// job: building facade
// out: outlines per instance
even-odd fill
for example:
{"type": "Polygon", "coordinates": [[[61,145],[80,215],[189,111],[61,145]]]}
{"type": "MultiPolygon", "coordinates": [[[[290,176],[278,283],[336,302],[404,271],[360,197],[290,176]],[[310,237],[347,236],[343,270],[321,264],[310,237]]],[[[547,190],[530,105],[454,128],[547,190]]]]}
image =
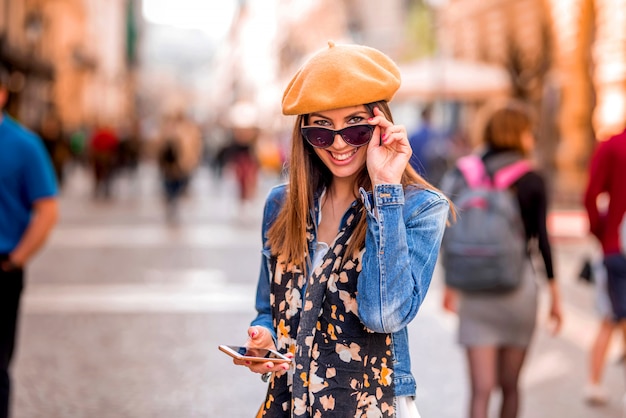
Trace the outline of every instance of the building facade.
{"type": "Polygon", "coordinates": [[[12,97],[8,111],[28,126],[36,130],[47,113],[54,112],[60,119],[64,129],[69,132],[82,126],[91,126],[100,121],[117,124],[134,112],[133,62],[129,62],[127,54],[129,7],[138,7],[135,0],[9,0],[0,0],[0,63],[12,73],[12,97]]]}
{"type": "Polygon", "coordinates": [[[515,95],[534,103],[540,115],[541,125],[538,136],[541,158],[547,170],[554,169],[553,191],[563,203],[578,203],[586,181],[587,164],[596,142],[624,128],[626,120],[626,20],[625,13],[626,1],[622,0],[449,0],[439,11],[439,36],[444,53],[453,56],[498,64],[506,67],[510,72],[515,95]]]}

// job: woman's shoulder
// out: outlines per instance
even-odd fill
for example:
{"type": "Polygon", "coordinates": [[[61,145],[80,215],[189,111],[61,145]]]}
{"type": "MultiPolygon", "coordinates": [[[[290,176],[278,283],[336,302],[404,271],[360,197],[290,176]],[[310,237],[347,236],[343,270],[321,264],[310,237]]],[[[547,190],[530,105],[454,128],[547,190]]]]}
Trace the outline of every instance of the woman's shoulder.
{"type": "Polygon", "coordinates": [[[287,192],[287,184],[283,183],[272,187],[269,191],[266,198],[265,203],[264,216],[267,220],[267,218],[275,218],[278,212],[282,206],[285,200],[287,192]]]}
{"type": "Polygon", "coordinates": [[[424,208],[436,206],[442,206],[449,207],[449,202],[443,193],[435,189],[427,188],[417,184],[412,184],[405,187],[404,193],[405,195],[405,204],[415,208],[424,208]]]}
{"type": "Polygon", "coordinates": [[[518,181],[521,184],[536,186],[543,187],[545,183],[545,176],[542,170],[538,168],[534,167],[528,171],[521,176],[518,181]]]}
{"type": "Polygon", "coordinates": [[[287,192],[287,183],[284,183],[273,186],[268,193],[266,198],[266,202],[274,201],[281,202],[283,201],[287,192]]]}

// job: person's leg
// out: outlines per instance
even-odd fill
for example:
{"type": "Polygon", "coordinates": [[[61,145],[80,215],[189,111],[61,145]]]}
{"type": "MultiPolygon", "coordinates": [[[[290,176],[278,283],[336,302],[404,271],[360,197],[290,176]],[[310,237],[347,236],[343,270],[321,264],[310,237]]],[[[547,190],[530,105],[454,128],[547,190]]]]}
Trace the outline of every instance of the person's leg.
{"type": "Polygon", "coordinates": [[[500,418],[517,418],[520,402],[519,383],[520,373],[525,359],[527,350],[523,347],[504,347],[499,349],[498,358],[498,384],[501,388],[502,392],[502,402],[500,418]]]}
{"type": "Polygon", "coordinates": [[[173,223],[177,221],[177,217],[178,185],[178,180],[173,178],[167,178],[167,177],[163,179],[164,199],[165,203],[166,219],[168,223],[173,223]]]}
{"type": "Polygon", "coordinates": [[[183,197],[185,185],[188,183],[188,177],[177,177],[169,180],[168,187],[167,209],[168,213],[168,220],[173,223],[178,223],[180,219],[179,207],[182,196],[183,197]]]}
{"type": "Polygon", "coordinates": [[[487,418],[488,414],[490,397],[496,383],[497,352],[497,348],[492,346],[485,346],[483,347],[467,347],[466,351],[471,388],[469,414],[469,418],[487,418]]]}
{"type": "Polygon", "coordinates": [[[101,194],[102,182],[102,172],[101,165],[99,161],[97,154],[91,163],[92,164],[93,184],[93,198],[96,199],[100,198],[101,194]]]}
{"type": "Polygon", "coordinates": [[[247,190],[246,167],[246,160],[244,155],[239,155],[233,160],[233,164],[234,172],[235,176],[238,187],[238,198],[241,206],[247,198],[247,190]]]}
{"type": "Polygon", "coordinates": [[[595,303],[601,321],[590,352],[589,361],[589,378],[585,393],[585,397],[587,401],[593,404],[600,404],[606,402],[607,398],[606,394],[601,386],[602,377],[605,365],[606,355],[617,323],[615,322],[607,285],[607,272],[603,262],[593,261],[591,265],[592,275],[594,279],[595,303]]]}
{"type": "Polygon", "coordinates": [[[107,155],[107,157],[103,167],[102,179],[103,195],[106,200],[110,199],[112,195],[112,180],[114,168],[114,161],[112,155],[107,155]]]}
{"type": "MultiPolygon", "coordinates": [[[[605,255],[604,264],[606,268],[607,280],[607,287],[612,309],[616,320],[619,321],[619,325],[621,329],[625,348],[626,346],[626,257],[620,254],[605,255]]],[[[624,412],[626,412],[626,403],[624,412]]]]}
{"type": "MultiPolygon", "coordinates": [[[[592,345],[589,360],[589,384],[595,387],[599,387],[602,382],[602,378],[606,356],[616,323],[611,318],[605,318],[600,322],[600,326],[592,345]]],[[[599,401],[601,399],[595,399],[595,397],[588,397],[589,402],[599,401]]]]}
{"type": "Polygon", "coordinates": [[[18,314],[20,299],[23,283],[23,271],[17,271],[8,273],[0,271],[0,418],[6,418],[9,416],[10,396],[10,387],[11,380],[9,370],[15,346],[18,314]]]}
{"type": "Polygon", "coordinates": [[[253,157],[250,156],[246,166],[245,179],[246,186],[245,187],[245,199],[248,201],[252,201],[255,196],[258,183],[258,174],[259,168],[253,157]]]}

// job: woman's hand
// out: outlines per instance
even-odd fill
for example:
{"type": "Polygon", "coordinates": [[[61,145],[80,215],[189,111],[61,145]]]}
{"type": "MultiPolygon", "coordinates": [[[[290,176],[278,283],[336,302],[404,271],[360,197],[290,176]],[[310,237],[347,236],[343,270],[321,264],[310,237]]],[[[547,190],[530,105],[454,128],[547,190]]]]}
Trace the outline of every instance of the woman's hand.
{"type": "Polygon", "coordinates": [[[561,302],[560,293],[557,285],[556,280],[551,280],[549,284],[549,288],[551,296],[551,304],[549,314],[552,325],[552,334],[555,335],[559,333],[562,326],[563,319],[562,314],[561,302]]]}
{"type": "Polygon", "coordinates": [[[377,106],[374,110],[374,117],[368,120],[369,124],[378,126],[378,130],[379,140],[375,135],[368,145],[367,152],[367,166],[371,180],[373,185],[382,184],[399,184],[411,156],[412,152],[408,139],[406,129],[403,125],[393,125],[384,115],[377,106]]]}
{"type": "MultiPolygon", "coordinates": [[[[260,326],[253,326],[248,328],[248,339],[246,343],[246,347],[251,348],[263,348],[275,350],[276,348],[270,331],[264,327],[260,326]]],[[[276,372],[280,374],[284,373],[289,369],[290,365],[289,363],[275,363],[271,361],[263,362],[254,362],[247,360],[241,360],[233,359],[234,364],[248,367],[253,372],[261,374],[276,372]]],[[[286,356],[291,358],[294,356],[290,353],[285,353],[286,356]]]]}
{"type": "Polygon", "coordinates": [[[445,285],[443,299],[443,307],[445,311],[452,313],[457,313],[458,307],[457,302],[458,304],[458,296],[455,290],[445,285]]]}

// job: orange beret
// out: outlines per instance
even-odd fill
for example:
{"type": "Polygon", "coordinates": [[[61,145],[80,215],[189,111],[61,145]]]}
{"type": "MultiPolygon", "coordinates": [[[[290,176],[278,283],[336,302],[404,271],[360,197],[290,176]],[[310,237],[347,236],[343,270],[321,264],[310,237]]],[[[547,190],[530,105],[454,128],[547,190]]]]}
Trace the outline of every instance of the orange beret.
{"type": "Polygon", "coordinates": [[[339,45],[329,42],[328,48],[317,52],[297,71],[285,90],[282,100],[282,112],[286,115],[298,115],[353,106],[370,103],[382,100],[391,101],[400,85],[400,72],[398,67],[388,56],[373,48],[360,45],[339,45]]]}

